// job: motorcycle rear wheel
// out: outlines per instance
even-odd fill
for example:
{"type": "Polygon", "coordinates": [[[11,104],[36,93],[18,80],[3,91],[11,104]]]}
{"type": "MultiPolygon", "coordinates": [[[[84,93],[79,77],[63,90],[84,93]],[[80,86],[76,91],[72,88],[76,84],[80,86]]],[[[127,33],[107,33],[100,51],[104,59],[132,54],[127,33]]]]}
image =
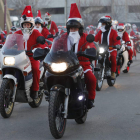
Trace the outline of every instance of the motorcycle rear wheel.
{"type": "Polygon", "coordinates": [[[12,80],[8,79],[3,79],[0,90],[0,112],[3,118],[9,118],[11,115],[13,111],[14,106],[14,102],[12,102],[12,98],[14,85],[12,80]]]}
{"type": "Polygon", "coordinates": [[[36,108],[40,106],[41,103],[43,98],[43,93],[39,93],[39,95],[38,99],[33,99],[33,101],[28,103],[32,108],[36,108]]]}
{"type": "Polygon", "coordinates": [[[139,54],[140,52],[140,45],[137,45],[136,49],[139,54]]]}
{"type": "Polygon", "coordinates": [[[99,63],[95,66],[98,68],[100,68],[100,71],[95,71],[95,73],[94,73],[97,80],[96,83],[96,90],[99,91],[101,90],[103,83],[102,77],[102,73],[103,69],[101,64],[99,63]]]}
{"type": "Polygon", "coordinates": [[[64,109],[64,95],[60,93],[57,91],[51,91],[50,94],[49,109],[48,113],[49,117],[49,125],[51,133],[52,134],[54,138],[58,139],[62,137],[64,134],[66,126],[66,119],[64,117],[64,113],[63,115],[64,109]]]}
{"type": "Polygon", "coordinates": [[[107,82],[109,86],[114,86],[116,79],[112,80],[110,77],[108,80],[107,78],[107,82]]]}

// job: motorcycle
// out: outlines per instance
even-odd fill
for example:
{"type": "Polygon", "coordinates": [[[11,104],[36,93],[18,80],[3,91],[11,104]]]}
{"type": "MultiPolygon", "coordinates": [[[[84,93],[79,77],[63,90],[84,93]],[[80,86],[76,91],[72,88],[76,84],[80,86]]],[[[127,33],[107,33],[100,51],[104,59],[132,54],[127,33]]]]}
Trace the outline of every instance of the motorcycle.
{"type": "MultiPolygon", "coordinates": [[[[52,136],[57,139],[62,137],[64,134],[66,126],[66,120],[69,119],[75,119],[75,120],[78,124],[82,124],[86,121],[88,109],[87,107],[88,105],[88,93],[86,87],[83,68],[80,66],[79,61],[75,53],[70,49],[72,45],[70,44],[72,44],[67,35],[63,36],[63,38],[60,36],[56,37],[53,42],[50,52],[45,54],[45,50],[41,49],[38,49],[35,51],[33,56],[35,60],[39,60],[45,57],[44,61],[44,65],[47,70],[45,74],[45,84],[48,88],[47,100],[49,101],[49,107],[48,111],[49,117],[49,125],[52,136]],[[69,40],[68,42],[66,41],[69,40]]],[[[91,60],[95,60],[96,58],[96,49],[93,48],[89,48],[79,54],[81,56],[87,57],[91,60]]],[[[92,35],[88,35],[87,38],[88,42],[93,42],[95,38],[88,37],[92,35]]]]}
{"type": "MultiPolygon", "coordinates": [[[[109,56],[110,52],[108,48],[108,46],[101,46],[100,44],[98,54],[98,58],[96,62],[96,68],[94,68],[99,70],[95,71],[95,73],[94,73],[97,80],[96,85],[96,90],[99,91],[101,90],[103,83],[104,79],[107,79],[107,82],[109,86],[114,86],[116,79],[111,79],[111,64],[109,60],[109,56]]],[[[111,48],[113,48],[112,46],[111,48]]]]}
{"type": "MultiPolygon", "coordinates": [[[[117,76],[121,73],[119,72],[122,72],[127,73],[129,70],[130,64],[128,63],[129,59],[128,60],[129,56],[127,49],[127,44],[131,44],[130,43],[129,41],[125,43],[125,41],[121,41],[121,47],[119,51],[118,49],[117,56],[117,72],[116,70],[117,76]]],[[[132,48],[133,50],[133,47],[132,48]]]]}
{"type": "Polygon", "coordinates": [[[136,34],[137,35],[133,36],[134,45],[135,49],[139,54],[140,52],[140,32],[136,32],[136,34]]]}
{"type": "Polygon", "coordinates": [[[0,112],[3,118],[9,118],[11,115],[13,111],[14,105],[15,102],[26,103],[28,103],[32,108],[36,108],[39,107],[42,101],[43,95],[43,90],[44,92],[43,86],[44,84],[42,78],[43,78],[44,68],[42,62],[43,64],[43,60],[40,64],[40,69],[41,73],[40,76],[40,80],[39,87],[40,85],[39,95],[38,99],[33,99],[30,94],[31,93],[30,89],[32,85],[33,81],[31,65],[29,57],[25,54],[27,53],[24,48],[24,43],[23,36],[18,34],[12,34],[7,36],[6,42],[3,47],[1,51],[1,65],[0,72],[2,80],[2,82],[0,90],[0,112]]]}

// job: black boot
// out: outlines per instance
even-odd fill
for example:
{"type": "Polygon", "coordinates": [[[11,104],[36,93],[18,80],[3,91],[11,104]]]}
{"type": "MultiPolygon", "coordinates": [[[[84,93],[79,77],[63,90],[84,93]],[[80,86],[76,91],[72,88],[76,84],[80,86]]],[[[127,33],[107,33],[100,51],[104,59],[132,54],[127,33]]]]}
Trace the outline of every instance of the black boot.
{"type": "Polygon", "coordinates": [[[95,107],[93,103],[94,103],[94,99],[92,100],[88,100],[88,109],[92,109],[90,108],[95,107]]]}
{"type": "Polygon", "coordinates": [[[127,65],[129,66],[134,62],[132,60],[129,60],[127,65]]]}
{"type": "Polygon", "coordinates": [[[32,91],[31,93],[31,97],[34,99],[38,99],[38,91],[32,91]]]}

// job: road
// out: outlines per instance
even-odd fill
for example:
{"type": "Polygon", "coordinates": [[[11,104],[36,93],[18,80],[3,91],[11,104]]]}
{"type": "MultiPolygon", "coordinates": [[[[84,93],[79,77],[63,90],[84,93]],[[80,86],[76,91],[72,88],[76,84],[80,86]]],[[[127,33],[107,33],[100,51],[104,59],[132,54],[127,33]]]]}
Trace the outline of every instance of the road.
{"type": "MultiPolygon", "coordinates": [[[[131,67],[129,74],[121,74],[117,79],[116,83],[114,87],[108,87],[106,80],[105,79],[102,91],[98,92],[96,97],[95,104],[95,108],[89,111],[86,123],[82,125],[76,124],[74,120],[68,120],[65,134],[62,140],[140,140],[140,54],[138,54],[138,58],[134,62],[131,67]]],[[[0,115],[0,140],[50,140],[54,139],[51,134],[49,129],[48,120],[48,104],[44,99],[40,107],[36,109],[32,109],[28,104],[19,104],[21,103],[16,104],[12,116],[8,119],[3,119],[0,115]]]]}

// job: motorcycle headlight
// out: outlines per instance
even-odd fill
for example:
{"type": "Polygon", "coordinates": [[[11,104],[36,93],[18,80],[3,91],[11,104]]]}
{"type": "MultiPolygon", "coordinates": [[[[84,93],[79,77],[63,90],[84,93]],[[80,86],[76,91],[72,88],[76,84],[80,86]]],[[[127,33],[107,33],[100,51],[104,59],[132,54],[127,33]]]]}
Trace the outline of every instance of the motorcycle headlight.
{"type": "Polygon", "coordinates": [[[104,53],[105,49],[102,47],[99,48],[99,52],[100,54],[104,53]]]}
{"type": "Polygon", "coordinates": [[[15,58],[13,57],[5,57],[4,60],[4,65],[6,65],[13,66],[15,63],[15,58]]]}
{"type": "Polygon", "coordinates": [[[66,70],[68,66],[66,66],[68,65],[64,62],[60,63],[52,63],[51,66],[52,71],[57,72],[62,72],[66,70]]]}

